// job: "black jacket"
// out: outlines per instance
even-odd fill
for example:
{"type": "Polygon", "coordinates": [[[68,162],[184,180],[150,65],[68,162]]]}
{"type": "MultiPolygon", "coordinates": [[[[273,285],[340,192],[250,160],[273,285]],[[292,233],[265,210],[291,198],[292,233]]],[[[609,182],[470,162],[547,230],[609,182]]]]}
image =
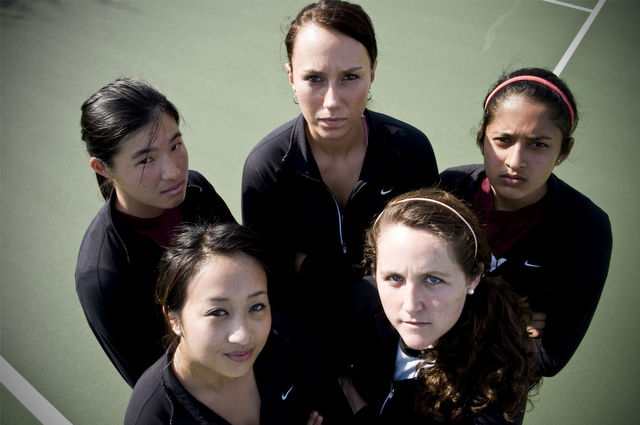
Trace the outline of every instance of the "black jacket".
{"type": "MultiPolygon", "coordinates": [[[[329,380],[319,364],[305,337],[291,321],[284,316],[274,313],[271,333],[263,350],[258,357],[254,366],[254,372],[261,400],[260,425],[296,425],[305,424],[311,412],[316,409],[324,418],[326,424],[344,423],[351,420],[351,413],[337,381],[329,380]]],[[[229,425],[227,421],[189,394],[176,377],[170,365],[173,354],[172,346],[164,356],[145,372],[134,388],[125,416],[125,425],[229,425]]]]}
{"type": "Polygon", "coordinates": [[[334,296],[364,274],[356,266],[361,264],[364,235],[374,216],[379,213],[390,199],[409,190],[434,185],[437,181],[437,165],[431,144],[424,134],[412,126],[387,116],[366,110],[365,114],[369,128],[369,141],[359,180],[352,192],[345,209],[341,212],[332,193],[324,183],[310,149],[305,132],[305,121],[302,115],[277,129],[263,139],[249,154],[244,167],[242,189],[242,208],[244,224],[254,228],[273,248],[275,283],[272,299],[275,306],[286,311],[301,297],[316,299],[334,296]],[[300,279],[294,277],[293,262],[296,251],[309,254],[302,264],[300,279]]]}
{"type": "MultiPolygon", "coordinates": [[[[133,231],[115,210],[115,192],[100,210],[85,233],[79,253],[75,274],[76,290],[89,325],[108,357],[126,381],[132,387],[145,370],[163,354],[162,339],[165,334],[164,321],[154,301],[154,293],[157,277],[157,267],[164,249],[148,238],[133,231]]],[[[226,222],[235,221],[227,206],[207,180],[196,171],[190,171],[185,199],[180,206],[183,222],[226,222]]]]}
{"type": "MultiPolygon", "coordinates": [[[[490,273],[504,277],[520,296],[526,296],[533,310],[547,313],[547,318],[543,336],[532,340],[534,355],[540,365],[543,376],[552,376],[558,373],[571,358],[585,334],[595,311],[608,273],[612,247],[611,228],[608,215],[586,197],[552,174],[548,183],[548,206],[541,221],[534,228],[503,255],[504,262],[490,273]]],[[[469,165],[447,169],[441,175],[441,186],[472,205],[479,186],[485,176],[483,165],[469,165]]]]}

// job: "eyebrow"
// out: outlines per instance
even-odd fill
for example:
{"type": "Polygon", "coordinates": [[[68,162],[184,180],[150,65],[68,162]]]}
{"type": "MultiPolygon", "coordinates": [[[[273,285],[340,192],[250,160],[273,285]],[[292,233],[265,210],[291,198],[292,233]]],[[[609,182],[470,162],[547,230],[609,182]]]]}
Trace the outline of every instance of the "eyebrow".
{"type": "MultiPolygon", "coordinates": [[[[149,145],[136,151],[132,154],[131,159],[134,159],[139,157],[142,155],[146,155],[150,152],[154,151],[159,149],[155,146],[149,145]]],[[[169,141],[169,143],[174,141],[174,140],[179,137],[183,134],[179,131],[177,131],[169,141]]]]}
{"type": "MultiPolygon", "coordinates": [[[[530,141],[543,140],[553,140],[553,138],[548,136],[536,136],[532,137],[528,136],[525,136],[526,139],[530,141]]],[[[488,133],[492,133],[500,135],[511,136],[513,136],[513,133],[509,131],[502,131],[496,130],[492,132],[488,132],[488,133]]]]}
{"type": "MultiPolygon", "coordinates": [[[[364,68],[363,66],[355,66],[342,71],[340,71],[344,74],[348,74],[360,70],[364,68]]],[[[302,69],[302,73],[305,74],[322,74],[324,73],[314,68],[309,68],[307,69],[302,69]]]]}
{"type": "MultiPolygon", "coordinates": [[[[247,296],[247,299],[254,298],[264,294],[265,294],[266,296],[267,292],[263,290],[261,290],[247,296]]],[[[218,302],[226,302],[230,300],[229,298],[221,297],[213,297],[215,298],[210,298],[209,301],[218,302]]]]}

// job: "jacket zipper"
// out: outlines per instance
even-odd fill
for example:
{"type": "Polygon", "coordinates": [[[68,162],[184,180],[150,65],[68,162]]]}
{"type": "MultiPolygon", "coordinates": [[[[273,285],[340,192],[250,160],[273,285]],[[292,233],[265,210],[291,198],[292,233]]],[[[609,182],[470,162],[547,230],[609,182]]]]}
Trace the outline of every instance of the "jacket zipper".
{"type": "Polygon", "coordinates": [[[386,406],[388,401],[390,401],[393,397],[395,390],[393,386],[393,382],[392,382],[390,391],[387,396],[382,406],[380,412],[380,414],[381,416],[386,406]]]}
{"type": "Polygon", "coordinates": [[[313,181],[315,181],[323,185],[334,201],[337,213],[339,231],[339,235],[340,243],[342,247],[343,254],[347,254],[347,247],[344,241],[343,234],[341,214],[340,208],[336,198],[332,191],[328,187],[323,181],[314,178],[305,174],[299,173],[301,175],[313,181]]]}

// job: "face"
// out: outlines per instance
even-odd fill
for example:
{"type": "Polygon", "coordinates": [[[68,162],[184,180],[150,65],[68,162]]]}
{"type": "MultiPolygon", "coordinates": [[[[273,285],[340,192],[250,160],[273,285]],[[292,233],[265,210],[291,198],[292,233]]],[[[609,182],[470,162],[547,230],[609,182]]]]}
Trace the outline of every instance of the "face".
{"type": "Polygon", "coordinates": [[[447,246],[442,239],[427,231],[414,229],[398,224],[388,224],[383,227],[377,241],[376,277],[379,293],[385,313],[392,324],[408,347],[419,350],[436,345],[440,337],[449,331],[459,319],[465,303],[468,288],[475,288],[480,278],[468,279],[460,267],[451,257],[447,246]]]}
{"type": "MultiPolygon", "coordinates": [[[[560,155],[562,140],[562,133],[551,118],[548,108],[544,104],[530,102],[521,96],[513,96],[504,100],[497,111],[494,120],[487,126],[481,151],[484,157],[485,170],[492,187],[495,207],[500,210],[517,210],[532,204],[541,199],[547,193],[547,182],[555,166],[564,161],[569,154],[560,155]]],[[[568,150],[573,146],[573,139],[568,150]]]]}
{"type": "Polygon", "coordinates": [[[302,113],[307,123],[309,135],[314,140],[339,140],[353,136],[363,129],[361,117],[366,107],[369,89],[374,79],[376,63],[371,66],[371,61],[366,49],[360,42],[337,31],[312,24],[308,24],[301,28],[296,37],[291,62],[286,65],[289,81],[297,95],[302,113]]]}
{"type": "Polygon", "coordinates": [[[254,259],[243,254],[235,254],[231,256],[216,256],[211,258],[189,284],[186,301],[180,316],[173,314],[169,316],[173,331],[181,337],[174,359],[174,367],[182,368],[192,375],[210,382],[219,382],[244,376],[251,370],[256,359],[266,343],[270,331],[271,316],[267,292],[267,280],[265,272],[254,259]]]}
{"type": "Polygon", "coordinates": [[[145,128],[125,143],[119,153],[114,156],[111,167],[105,168],[93,158],[91,164],[95,171],[113,181],[117,197],[116,209],[140,218],[150,218],[158,216],[165,210],[180,205],[185,198],[188,175],[188,154],[175,119],[166,115],[155,133],[153,128],[145,128]]]}

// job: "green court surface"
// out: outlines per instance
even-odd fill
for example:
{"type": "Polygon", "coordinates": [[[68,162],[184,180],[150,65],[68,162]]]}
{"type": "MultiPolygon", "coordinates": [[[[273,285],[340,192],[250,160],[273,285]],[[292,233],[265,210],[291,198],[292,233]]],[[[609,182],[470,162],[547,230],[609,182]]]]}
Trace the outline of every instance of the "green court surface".
{"type": "MultiPolygon", "coordinates": [[[[97,89],[121,76],[141,77],[156,85],[175,103],[185,118],[184,137],[190,153],[190,166],[208,177],[240,221],[240,181],[243,162],[250,149],[267,133],[298,114],[284,70],[283,24],[309,1],[43,1],[1,1],[0,136],[0,356],[72,424],[121,424],[131,391],[104,354],[87,325],[75,292],[74,269],[82,235],[102,203],[79,131],[80,104],[97,89]]],[[[590,16],[595,18],[561,72],[578,99],[581,117],[571,158],[556,170],[559,176],[590,198],[610,215],[615,246],[608,280],[590,329],[570,364],[556,377],[545,379],[532,411],[526,414],[525,425],[640,424],[640,260],[639,190],[634,175],[640,155],[640,24],[640,1],[570,1],[580,9],[538,0],[436,1],[365,1],[360,2],[372,18],[378,34],[380,54],[370,108],[411,123],[430,137],[441,170],[451,166],[482,161],[473,139],[486,91],[503,70],[535,65],[555,69],[590,16]],[[588,11],[603,6],[595,16],[588,11]]],[[[17,396],[11,395],[4,368],[0,372],[4,388],[0,392],[0,423],[9,425],[39,423],[17,396]]],[[[42,423],[61,423],[50,417],[42,423]]]]}

